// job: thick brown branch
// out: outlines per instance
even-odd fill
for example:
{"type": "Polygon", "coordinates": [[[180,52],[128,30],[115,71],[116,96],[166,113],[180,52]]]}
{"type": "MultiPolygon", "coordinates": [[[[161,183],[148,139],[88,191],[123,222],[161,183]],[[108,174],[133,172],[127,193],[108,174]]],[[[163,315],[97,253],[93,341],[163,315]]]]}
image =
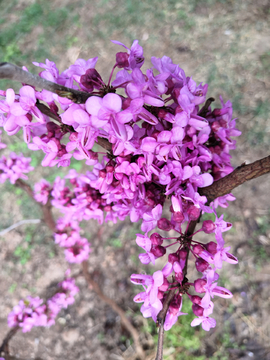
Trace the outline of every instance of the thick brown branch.
{"type": "Polygon", "coordinates": [[[4,63],[0,63],[0,78],[5,79],[9,79],[13,80],[36,87],[50,91],[57,94],[62,97],[66,97],[76,103],[85,103],[88,98],[93,95],[89,93],[84,92],[73,89],[51,82],[38,76],[26,71],[15,65],[7,62],[2,62],[4,63]]]}
{"type": "Polygon", "coordinates": [[[88,263],[89,262],[85,261],[82,263],[82,267],[83,275],[89,286],[92,290],[94,290],[101,300],[102,300],[106,303],[120,316],[122,324],[131,335],[133,339],[137,354],[142,359],[144,359],[144,352],[140,344],[139,335],[139,334],[136,329],[135,329],[127,318],[124,311],[111,299],[104,294],[97,283],[93,280],[89,272],[88,271],[88,263]]]}
{"type": "Polygon", "coordinates": [[[200,195],[205,195],[208,200],[208,204],[218,197],[225,195],[231,192],[235,188],[240,185],[249,180],[254,179],[270,172],[270,155],[264,158],[247,165],[244,164],[238,167],[231,173],[215,182],[211,185],[207,187],[199,189],[200,195]]]}

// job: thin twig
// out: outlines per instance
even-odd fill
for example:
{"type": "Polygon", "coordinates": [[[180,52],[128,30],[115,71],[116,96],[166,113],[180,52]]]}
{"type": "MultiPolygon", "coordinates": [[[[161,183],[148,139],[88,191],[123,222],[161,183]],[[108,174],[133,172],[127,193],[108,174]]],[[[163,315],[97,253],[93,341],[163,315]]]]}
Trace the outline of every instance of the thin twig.
{"type": "MultiPolygon", "coordinates": [[[[52,208],[50,201],[51,200],[48,200],[47,204],[44,205],[40,203],[38,203],[42,211],[43,215],[43,220],[52,232],[54,232],[56,224],[52,214],[51,208],[52,208]]],[[[23,190],[36,202],[33,191],[30,185],[28,184],[23,180],[22,179],[18,179],[17,181],[16,179],[15,185],[23,190]]]]}
{"type": "Polygon", "coordinates": [[[39,219],[24,219],[26,220],[22,220],[16,223],[1,231],[0,232],[0,236],[6,235],[5,234],[19,226],[26,224],[35,224],[40,223],[41,220],[39,219]]]}
{"type": "Polygon", "coordinates": [[[163,351],[164,335],[164,324],[162,323],[159,328],[158,338],[157,351],[155,360],[162,360],[163,358],[163,351]]]}
{"type": "Polygon", "coordinates": [[[199,112],[198,115],[202,117],[206,117],[205,116],[209,110],[208,111],[210,104],[211,106],[211,103],[215,101],[215,98],[211,97],[207,99],[204,105],[199,112]]]}
{"type": "Polygon", "coordinates": [[[76,103],[85,103],[88,98],[92,96],[91,94],[66,87],[52,82],[26,71],[15,65],[7,62],[2,62],[4,63],[0,63],[0,78],[5,79],[9,79],[13,80],[36,87],[50,91],[59,95],[59,96],[67,98],[76,103]]]}
{"type": "Polygon", "coordinates": [[[144,352],[140,344],[139,335],[137,331],[132,325],[126,316],[124,311],[110,298],[105,295],[100,288],[98,284],[92,278],[89,272],[88,271],[88,263],[89,262],[85,261],[82,263],[82,267],[83,275],[89,286],[92,290],[94,290],[101,300],[102,300],[106,303],[120,316],[122,324],[131,335],[133,339],[137,355],[143,360],[144,358],[144,352]]]}

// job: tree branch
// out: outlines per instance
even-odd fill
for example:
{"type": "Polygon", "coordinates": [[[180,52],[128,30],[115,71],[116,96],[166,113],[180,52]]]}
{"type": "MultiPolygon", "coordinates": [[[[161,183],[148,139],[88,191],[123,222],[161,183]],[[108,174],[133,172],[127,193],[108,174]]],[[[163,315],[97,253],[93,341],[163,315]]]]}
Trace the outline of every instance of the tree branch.
{"type": "Polygon", "coordinates": [[[105,295],[100,288],[98,284],[92,278],[89,272],[88,271],[88,263],[89,262],[85,261],[82,263],[82,267],[83,275],[89,286],[92,290],[94,290],[101,300],[108,304],[116,313],[120,316],[122,324],[131,335],[133,339],[137,355],[143,360],[144,358],[145,360],[144,353],[144,352],[140,344],[139,335],[137,331],[132,325],[126,316],[124,311],[110,298],[105,295]]]}
{"type": "Polygon", "coordinates": [[[8,344],[11,339],[16,333],[19,329],[19,326],[15,326],[17,327],[12,328],[7,334],[5,338],[4,338],[2,343],[0,347],[0,357],[3,352],[5,356],[8,355],[9,355],[9,351],[8,344]]]}
{"type": "Polygon", "coordinates": [[[0,78],[4,79],[8,79],[15,80],[19,82],[50,91],[58,95],[69,99],[74,102],[79,104],[81,103],[85,103],[88,98],[92,96],[91,94],[66,87],[52,82],[26,71],[15,65],[7,62],[2,62],[4,63],[0,63],[0,78]]]}
{"type": "Polygon", "coordinates": [[[26,224],[35,224],[40,223],[41,220],[39,219],[24,219],[26,220],[22,220],[12,225],[7,228],[0,231],[0,236],[6,235],[5,234],[19,226],[26,224]]]}
{"type": "Polygon", "coordinates": [[[249,180],[254,179],[270,172],[270,155],[264,158],[247,165],[245,163],[237,167],[233,172],[222,178],[216,181],[211,185],[207,187],[201,188],[199,190],[200,195],[206,196],[208,200],[207,204],[209,204],[218,197],[225,195],[231,192],[235,188],[240,185],[249,180]]]}

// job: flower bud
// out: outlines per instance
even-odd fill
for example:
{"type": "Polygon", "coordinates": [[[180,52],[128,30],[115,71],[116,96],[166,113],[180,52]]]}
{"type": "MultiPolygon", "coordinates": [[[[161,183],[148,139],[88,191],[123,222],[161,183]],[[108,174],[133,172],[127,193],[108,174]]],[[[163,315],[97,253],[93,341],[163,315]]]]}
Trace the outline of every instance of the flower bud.
{"type": "Polygon", "coordinates": [[[217,252],[217,244],[214,242],[212,241],[210,242],[205,245],[206,249],[210,254],[215,255],[217,252]]]}
{"type": "Polygon", "coordinates": [[[202,230],[207,234],[213,233],[216,228],[216,227],[215,223],[211,220],[204,220],[202,226],[202,230]]]}
{"type": "Polygon", "coordinates": [[[182,223],[184,219],[184,216],[182,212],[180,211],[173,213],[173,220],[177,223],[182,223]]]}
{"type": "Polygon", "coordinates": [[[193,304],[192,306],[192,310],[195,315],[198,316],[203,316],[204,309],[200,306],[197,304],[193,304]]]}
{"type": "Polygon", "coordinates": [[[169,282],[168,281],[165,277],[162,285],[158,287],[158,290],[164,292],[168,290],[169,284],[169,282]]]}
{"type": "Polygon", "coordinates": [[[192,206],[191,205],[187,211],[187,215],[188,213],[189,220],[193,221],[198,219],[200,215],[200,209],[193,205],[192,206]]]}
{"type": "Polygon", "coordinates": [[[130,67],[129,66],[129,61],[128,63],[129,55],[130,54],[123,52],[119,52],[117,53],[116,54],[116,63],[118,68],[130,67]]]}
{"type": "Polygon", "coordinates": [[[101,77],[99,73],[93,68],[91,68],[87,70],[85,74],[80,77],[80,83],[90,92],[92,92],[94,88],[99,89],[103,84],[102,78],[101,77]]]}
{"type": "Polygon", "coordinates": [[[109,172],[109,173],[114,171],[114,166],[110,165],[107,165],[106,167],[106,171],[109,172]]]}
{"type": "Polygon", "coordinates": [[[188,252],[186,249],[181,249],[179,252],[179,258],[183,260],[185,260],[187,256],[188,252]]]}
{"type": "Polygon", "coordinates": [[[200,296],[196,295],[192,295],[191,297],[190,295],[190,300],[191,300],[193,304],[197,304],[200,305],[201,303],[202,298],[200,296]]]}
{"type": "Polygon", "coordinates": [[[172,264],[177,261],[179,260],[179,258],[177,254],[176,253],[172,253],[168,255],[168,262],[172,264]]]}
{"type": "Polygon", "coordinates": [[[215,120],[217,121],[214,121],[211,125],[211,127],[213,132],[217,132],[221,126],[220,125],[219,121],[215,120]]]}
{"type": "Polygon", "coordinates": [[[151,234],[150,239],[153,245],[162,245],[163,241],[163,239],[160,234],[156,233],[152,233],[154,234],[151,234]]]}
{"type": "Polygon", "coordinates": [[[158,245],[153,245],[151,249],[151,253],[157,258],[161,257],[166,253],[166,249],[162,246],[158,245]]]}
{"type": "Polygon", "coordinates": [[[204,260],[201,258],[197,258],[195,264],[197,271],[201,272],[203,273],[209,266],[208,262],[204,260]]]}
{"type": "Polygon", "coordinates": [[[197,244],[193,246],[193,252],[198,255],[204,250],[202,246],[199,244],[197,244]]]}
{"type": "Polygon", "coordinates": [[[99,170],[99,177],[101,178],[105,178],[106,176],[106,170],[99,170]]]}
{"type": "Polygon", "coordinates": [[[176,281],[178,281],[179,283],[183,283],[182,282],[184,278],[184,277],[183,273],[179,272],[180,273],[176,273],[175,276],[176,281]]]}
{"type": "Polygon", "coordinates": [[[130,106],[132,99],[128,97],[129,98],[125,98],[122,102],[122,109],[124,110],[128,108],[130,106]]]}
{"type": "Polygon", "coordinates": [[[200,293],[204,293],[205,291],[205,286],[207,283],[207,281],[203,279],[198,279],[194,281],[194,287],[196,292],[200,293]]]}
{"type": "Polygon", "coordinates": [[[182,296],[178,295],[174,295],[174,296],[170,304],[169,308],[169,312],[174,315],[178,315],[177,314],[179,311],[179,309],[181,305],[182,300],[182,296]]]}
{"type": "Polygon", "coordinates": [[[159,229],[166,231],[170,231],[172,229],[172,225],[170,221],[165,218],[162,218],[158,220],[157,224],[159,229]]]}

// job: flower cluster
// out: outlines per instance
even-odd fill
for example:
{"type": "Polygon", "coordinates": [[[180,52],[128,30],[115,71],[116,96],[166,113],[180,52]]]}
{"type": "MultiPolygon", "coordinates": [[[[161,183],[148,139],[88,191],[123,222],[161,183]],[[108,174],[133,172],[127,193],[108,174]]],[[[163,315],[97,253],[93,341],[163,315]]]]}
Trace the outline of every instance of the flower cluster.
{"type": "Polygon", "coordinates": [[[49,61],[34,64],[44,69],[39,75],[43,78],[72,89],[84,91],[89,96],[85,103],[77,103],[46,90],[39,91],[25,84],[17,95],[12,89],[1,92],[0,111],[2,115],[2,126],[9,135],[16,134],[22,127],[25,140],[31,150],[42,150],[45,154],[42,166],[69,166],[72,156],[77,160],[86,160],[86,165],[91,166],[84,176],[71,170],[66,179],[57,178],[52,187],[44,181],[36,186],[36,200],[45,203],[51,198],[51,203],[65,215],[58,223],[55,241],[65,249],[67,261],[80,262],[88,256],[89,246],[86,239],[80,237],[78,222],[95,218],[98,222],[124,220],[128,215],[133,223],[142,220],[141,229],[143,233],[137,235],[137,243],[145,252],[138,256],[143,264],[155,263],[156,259],[165,256],[169,247],[174,245],[176,250],[168,254],[168,261],[164,268],[151,275],[132,274],[131,281],[144,287],[144,291],[135,297],[135,302],[144,302],[141,311],[146,318],[152,316],[155,322],[169,291],[174,290],[175,294],[168,311],[165,324],[167,330],[175,323],[181,312],[183,294],[193,302],[192,309],[197,318],[192,323],[192,327],[201,323],[205,331],[215,326],[215,321],[209,317],[213,310],[212,297],[216,295],[228,298],[232,296],[229,291],[217,285],[218,275],[216,270],[221,268],[223,260],[235,264],[237,260],[224,245],[222,233],[230,228],[230,224],[217,217],[215,209],[219,206],[224,207],[235,198],[230,194],[216,199],[209,205],[206,197],[200,195],[200,188],[208,186],[232,171],[230,150],[235,149],[236,143],[232,138],[241,134],[235,127],[235,121],[232,117],[232,103],[221,98],[221,108],[211,108],[211,101],[206,101],[208,85],[198,84],[168,57],[152,58],[152,67],[144,72],[140,69],[144,62],[143,49],[135,40],[130,49],[118,42],[113,42],[125,48],[125,52],[118,52],[108,82],[104,81],[96,69],[97,57],[87,60],[79,59],[65,71],[60,74],[55,64],[49,61]],[[199,231],[215,235],[216,241],[205,244],[195,241],[189,231],[189,224],[198,220],[202,212],[212,213],[216,221],[206,220],[199,231]],[[191,283],[187,278],[187,262],[190,254],[197,269],[203,276],[191,283]],[[40,100],[47,103],[54,122],[40,111],[40,100]],[[165,237],[155,231],[155,227],[164,231],[174,231],[175,236],[165,237]],[[163,208],[167,203],[170,208],[170,219],[162,216],[163,208]],[[96,151],[96,143],[106,148],[108,153],[96,151]],[[65,179],[70,180],[72,190],[65,185],[65,179]],[[192,295],[190,288],[205,296],[192,295]],[[120,68],[112,82],[114,70],[120,68]],[[173,241],[164,247],[164,241],[173,241]]]}
{"type": "MultiPolygon", "coordinates": [[[[55,323],[55,319],[58,314],[62,308],[66,308],[75,302],[74,296],[79,292],[78,288],[75,284],[75,280],[72,278],[67,278],[58,284],[58,289],[56,294],[50,299],[48,299],[43,305],[43,300],[38,297],[32,298],[34,297],[29,296],[24,300],[20,300],[19,304],[14,307],[12,312],[8,316],[8,324],[10,327],[14,327],[18,326],[22,328],[22,332],[27,332],[31,330],[33,326],[44,326],[49,327],[55,323]]],[[[66,272],[66,276],[69,274],[66,272]]]]}
{"type": "Polygon", "coordinates": [[[29,178],[24,173],[28,173],[34,169],[31,165],[30,167],[31,158],[25,158],[22,154],[18,155],[14,153],[10,153],[8,158],[7,157],[3,155],[0,159],[0,182],[3,183],[7,180],[8,180],[13,184],[20,178],[26,180],[29,178]]]}

